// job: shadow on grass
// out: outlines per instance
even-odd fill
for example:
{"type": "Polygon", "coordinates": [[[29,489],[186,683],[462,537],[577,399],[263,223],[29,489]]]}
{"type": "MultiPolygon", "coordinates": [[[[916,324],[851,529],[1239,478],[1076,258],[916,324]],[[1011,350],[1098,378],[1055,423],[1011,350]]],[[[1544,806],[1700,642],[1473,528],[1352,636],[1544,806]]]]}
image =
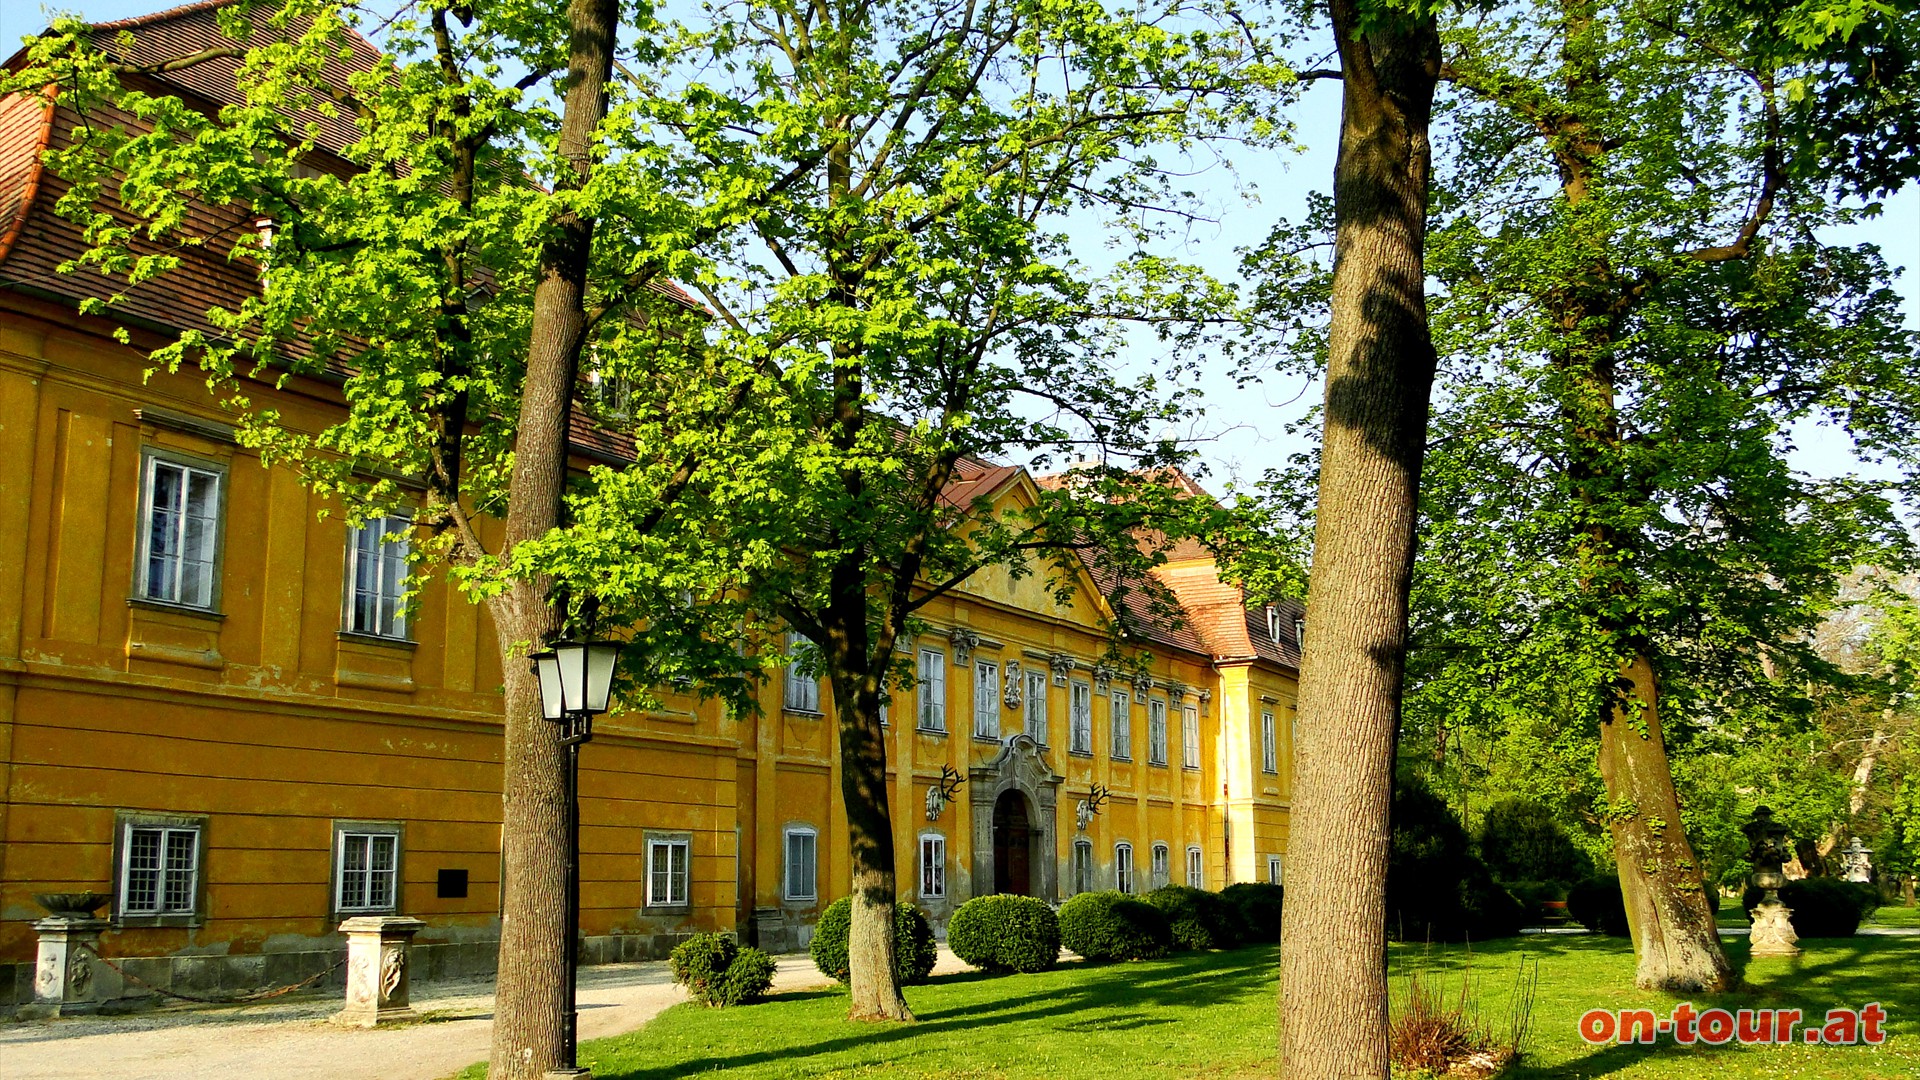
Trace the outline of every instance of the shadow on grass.
{"type": "MultiPolygon", "coordinates": [[[[911,1024],[858,1024],[845,1020],[820,1024],[821,1032],[833,1035],[810,1043],[767,1046],[739,1053],[723,1053],[634,1067],[614,1060],[646,1037],[644,1032],[598,1044],[594,1073],[609,1080],[665,1080],[703,1073],[746,1068],[777,1061],[795,1065],[812,1057],[860,1048],[889,1047],[891,1061],[918,1054],[913,1041],[951,1032],[1095,1012],[1058,1029],[1085,1032],[1129,1030],[1177,1023],[1177,1016],[1153,1014],[1155,1010],[1204,1009],[1235,995],[1272,984],[1276,969],[1276,954],[1269,946],[1222,953],[1185,954],[1139,967],[1136,978],[1115,977],[1133,968],[1132,964],[1080,965],[1054,970],[1087,977],[1063,985],[1051,979],[1044,990],[977,1002],[916,1010],[918,1022],[911,1024]],[[1194,993],[1199,981],[1204,981],[1206,993],[1194,993]]],[[[949,975],[930,980],[931,987],[953,987],[995,979],[1018,980],[1020,976],[988,976],[978,972],[949,975]]],[[[831,990],[778,996],[775,1003],[839,995],[831,990]]],[[[750,1013],[742,1013],[741,1023],[750,1023],[750,1013]]]]}

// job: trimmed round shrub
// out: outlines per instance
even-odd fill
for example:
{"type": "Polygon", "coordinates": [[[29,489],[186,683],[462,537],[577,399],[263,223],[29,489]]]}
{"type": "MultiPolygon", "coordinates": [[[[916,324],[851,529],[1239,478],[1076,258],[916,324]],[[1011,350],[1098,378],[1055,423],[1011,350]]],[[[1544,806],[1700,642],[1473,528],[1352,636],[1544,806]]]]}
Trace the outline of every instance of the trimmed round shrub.
{"type": "Polygon", "coordinates": [[[947,926],[947,942],[956,957],[974,967],[987,972],[1042,972],[1055,965],[1061,945],[1061,927],[1052,907],[1037,898],[1005,894],[978,896],[962,904],[952,915],[947,926]]]}
{"type": "Polygon", "coordinates": [[[1630,937],[1630,929],[1622,892],[1618,879],[1610,876],[1595,876],[1575,885],[1568,891],[1567,902],[1569,916],[1593,933],[1616,937],[1630,937]]]}
{"type": "Polygon", "coordinates": [[[1202,950],[1228,948],[1235,944],[1237,938],[1232,925],[1234,920],[1225,903],[1217,894],[1189,886],[1170,884],[1146,893],[1145,900],[1165,913],[1168,917],[1173,948],[1185,950],[1202,950]]]}
{"type": "Polygon", "coordinates": [[[772,982],[774,963],[767,954],[756,948],[740,948],[730,936],[714,933],[695,934],[674,948],[669,957],[670,970],[675,983],[686,986],[693,998],[712,1007],[746,1003],[764,996],[772,982]]]}
{"type": "Polygon", "coordinates": [[[1230,914],[1233,935],[1237,943],[1252,944],[1276,944],[1280,941],[1284,886],[1259,882],[1243,882],[1227,886],[1219,895],[1230,914]]]}
{"type": "Polygon", "coordinates": [[[709,1004],[724,1006],[745,1004],[760,1000],[770,991],[775,971],[775,960],[757,947],[745,947],[740,949],[713,992],[709,1004]]]}
{"type": "MultiPolygon", "coordinates": [[[[937,959],[937,947],[931,927],[925,915],[909,903],[897,903],[895,907],[895,958],[897,974],[902,985],[915,985],[925,981],[937,959]]],[[[843,897],[827,906],[816,924],[809,948],[810,956],[821,973],[842,982],[849,979],[849,942],[851,918],[851,897],[843,897]]]]}
{"type": "Polygon", "coordinates": [[[1526,918],[1520,904],[1497,883],[1484,863],[1474,855],[1467,833],[1444,800],[1416,782],[1402,783],[1395,795],[1392,813],[1393,828],[1387,885],[1388,932],[1404,941],[1484,940],[1517,934],[1526,918]]]}
{"type": "MultiPolygon", "coordinates": [[[[1865,905],[1876,902],[1870,887],[1829,878],[1803,878],[1789,881],[1778,890],[1780,900],[1790,909],[1789,920],[1797,936],[1805,938],[1854,937],[1863,917],[1865,905]]],[[[1750,886],[1742,896],[1743,904],[1750,916],[1765,893],[1750,886]]]]}
{"type": "Polygon", "coordinates": [[[1172,945],[1168,919],[1160,909],[1133,897],[1115,891],[1081,893],[1063,903],[1058,915],[1062,944],[1077,954],[1091,961],[1152,959],[1164,956],[1172,945]]]}

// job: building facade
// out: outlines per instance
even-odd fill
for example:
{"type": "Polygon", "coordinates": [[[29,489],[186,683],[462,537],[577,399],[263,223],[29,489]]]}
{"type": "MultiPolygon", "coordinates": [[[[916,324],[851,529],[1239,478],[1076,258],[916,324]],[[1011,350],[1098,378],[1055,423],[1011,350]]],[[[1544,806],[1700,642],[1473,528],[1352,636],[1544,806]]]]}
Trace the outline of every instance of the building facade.
{"type": "MultiPolygon", "coordinates": [[[[341,957],[343,918],[388,913],[420,917],[416,978],[490,970],[498,931],[500,861],[500,651],[485,611],[432,575],[403,602],[405,519],[351,525],[287,467],[266,468],[245,448],[195,372],[149,374],[145,353],[248,283],[244,265],[208,249],[178,272],[135,288],[113,322],[77,311],[107,283],[53,271],[81,242],[52,209],[65,187],[38,162],[80,120],[67,108],[0,100],[0,516],[0,963],[19,965],[0,1002],[28,1000],[38,893],[93,891],[111,896],[101,954],[116,961],[111,996],[277,986],[326,970],[341,957]]],[[[904,645],[919,679],[890,700],[887,733],[899,890],[937,922],[970,896],[1005,890],[1056,900],[1083,890],[1279,879],[1283,873],[1299,625],[1292,610],[1248,609],[1202,551],[1182,548],[1158,576],[1185,614],[1124,642],[1138,669],[1122,675],[1099,666],[1115,621],[1091,579],[1061,603],[1038,581],[989,570],[922,612],[936,630],[904,645]]],[[[826,686],[795,671],[766,682],[756,711],[669,697],[666,709],[604,716],[582,758],[582,928],[591,962],[657,956],[686,933],[729,930],[774,950],[804,946],[821,907],[847,892],[848,871],[833,704],[826,686]]],[[[340,382],[316,377],[256,391],[292,425],[317,431],[341,410],[340,382]]],[[[1020,470],[977,465],[958,479],[960,499],[1032,500],[1036,482],[1020,470]]],[[[211,32],[212,8],[201,4],[122,27],[190,42],[211,32]]],[[[171,89],[217,99],[216,70],[171,89]]]]}

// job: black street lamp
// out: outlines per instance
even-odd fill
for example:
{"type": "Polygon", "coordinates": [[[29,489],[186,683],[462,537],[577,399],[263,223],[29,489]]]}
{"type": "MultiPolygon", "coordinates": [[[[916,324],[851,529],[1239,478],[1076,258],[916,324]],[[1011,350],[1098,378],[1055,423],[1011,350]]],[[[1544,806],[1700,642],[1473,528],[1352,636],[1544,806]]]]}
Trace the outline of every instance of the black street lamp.
{"type": "Polygon", "coordinates": [[[578,1017],[577,983],[580,889],[579,747],[592,738],[592,717],[607,710],[618,641],[555,641],[548,651],[530,655],[540,685],[543,718],[561,725],[561,743],[567,751],[566,775],[568,816],[566,945],[565,950],[566,991],[564,1047],[562,1074],[580,1075],[577,1062],[578,1017]]]}

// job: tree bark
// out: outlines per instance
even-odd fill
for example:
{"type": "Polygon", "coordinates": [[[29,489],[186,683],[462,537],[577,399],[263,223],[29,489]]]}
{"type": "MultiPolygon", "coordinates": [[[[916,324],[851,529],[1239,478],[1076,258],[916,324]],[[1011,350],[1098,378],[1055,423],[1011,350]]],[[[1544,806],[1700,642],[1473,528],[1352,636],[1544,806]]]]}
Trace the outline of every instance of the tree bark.
{"type": "Polygon", "coordinates": [[[911,1021],[915,1018],[905,1001],[898,981],[895,934],[896,873],[887,780],[884,735],[878,721],[880,678],[872,673],[845,671],[832,678],[841,747],[842,799],[847,815],[851,874],[849,948],[849,1019],[911,1021]]]}
{"type": "Polygon", "coordinates": [[[1385,888],[1394,749],[1401,707],[1419,482],[1435,362],[1424,296],[1424,240],[1431,161],[1428,132],[1441,51],[1434,21],[1388,12],[1369,13],[1386,21],[1361,35],[1357,0],[1334,0],[1331,11],[1343,63],[1342,137],[1335,175],[1336,248],[1324,434],[1299,707],[1287,901],[1282,922],[1281,1075],[1313,1079],[1388,1076],[1385,888]]]}
{"type": "MultiPolygon", "coordinates": [[[[489,1074],[490,1080],[534,1080],[564,1065],[567,952],[577,944],[566,939],[568,811],[565,756],[557,726],[543,720],[537,682],[525,658],[561,629],[561,614],[552,603],[548,578],[519,579],[489,604],[501,648],[505,687],[502,929],[489,1074]]],[[[541,536],[559,525],[568,466],[569,415],[586,321],[584,302],[594,221],[568,211],[553,223],[541,249],[501,558],[509,559],[516,543],[541,536]]],[[[575,0],[569,5],[570,57],[558,150],[573,169],[564,186],[583,186],[591,170],[591,142],[606,113],[618,8],[616,0],[575,0]]]]}
{"type": "Polygon", "coordinates": [[[1689,992],[1730,990],[1734,979],[1719,939],[1699,867],[1684,832],[1660,728],[1654,674],[1645,656],[1635,656],[1624,665],[1610,712],[1601,725],[1599,765],[1611,805],[1609,824],[1615,847],[1617,869],[1636,952],[1636,985],[1642,988],[1689,992]]]}

